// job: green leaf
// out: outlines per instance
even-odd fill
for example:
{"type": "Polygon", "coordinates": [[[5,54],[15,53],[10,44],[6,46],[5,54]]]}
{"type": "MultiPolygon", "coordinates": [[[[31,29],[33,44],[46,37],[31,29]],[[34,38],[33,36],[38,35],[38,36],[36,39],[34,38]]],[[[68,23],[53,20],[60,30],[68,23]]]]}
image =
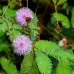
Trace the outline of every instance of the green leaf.
{"type": "Polygon", "coordinates": [[[0,9],[0,16],[2,13],[2,9],[0,9]]]}
{"type": "Polygon", "coordinates": [[[0,24],[0,32],[6,32],[8,29],[6,22],[2,22],[4,23],[0,24]]]}
{"type": "Polygon", "coordinates": [[[74,71],[72,71],[72,74],[74,74],[74,71]]]}
{"type": "MultiPolygon", "coordinates": [[[[15,2],[16,4],[16,0],[12,0],[12,2],[13,3],[9,4],[9,6],[12,10],[16,5],[15,2]]],[[[9,1],[10,1],[11,0],[9,0],[9,1]]]]}
{"type": "MultiPolygon", "coordinates": [[[[15,39],[17,36],[21,35],[21,33],[19,31],[15,30],[11,30],[10,32],[11,36],[11,40],[15,39]]],[[[9,33],[6,34],[9,35],[9,33]]]]}
{"type": "Polygon", "coordinates": [[[47,58],[49,57],[41,52],[36,52],[36,61],[39,69],[41,73],[42,74],[51,74],[51,70],[52,66],[50,58],[47,58]]]}
{"type": "Polygon", "coordinates": [[[51,22],[52,26],[54,24],[57,22],[55,18],[53,17],[51,17],[51,19],[49,23],[48,22],[49,26],[51,22]]]}
{"type": "Polygon", "coordinates": [[[30,53],[25,55],[23,60],[21,64],[20,74],[39,74],[35,60],[33,59],[33,55],[34,54],[30,53]]]}
{"type": "Polygon", "coordinates": [[[37,25],[38,21],[38,19],[36,15],[32,12],[33,16],[33,17],[32,21],[28,23],[28,27],[30,32],[30,39],[33,41],[37,40],[36,39],[37,34],[38,35],[37,27],[38,23],[37,25]]]}
{"type": "Polygon", "coordinates": [[[72,70],[68,63],[65,61],[59,61],[56,71],[56,74],[72,74],[72,70]]]}
{"type": "Polygon", "coordinates": [[[21,64],[20,74],[28,74],[28,72],[30,72],[32,64],[33,58],[32,54],[30,54],[32,53],[28,54],[25,56],[24,57],[23,62],[21,64]]]}
{"type": "Polygon", "coordinates": [[[4,22],[4,19],[0,18],[0,24],[4,22]]]}
{"type": "Polygon", "coordinates": [[[57,4],[57,5],[61,5],[67,1],[68,0],[59,0],[57,4]]]}
{"type": "Polygon", "coordinates": [[[53,13],[53,17],[57,18],[55,19],[59,21],[60,21],[65,28],[70,28],[70,23],[68,18],[66,18],[68,17],[60,13],[53,13]]]}
{"type": "Polygon", "coordinates": [[[39,74],[39,71],[36,63],[34,59],[32,65],[30,72],[28,73],[31,74],[39,74]]]}
{"type": "Polygon", "coordinates": [[[59,50],[61,49],[58,50],[51,50],[53,51],[49,52],[49,56],[51,56],[57,59],[58,60],[62,60],[69,61],[67,60],[74,61],[74,55],[71,53],[64,50],[68,50],[69,49],[62,50],[64,49],[59,50]]]}
{"type": "Polygon", "coordinates": [[[74,8],[73,6],[71,13],[72,11],[71,19],[71,23],[74,29],[74,8]]]}
{"type": "Polygon", "coordinates": [[[16,15],[16,10],[15,10],[8,8],[7,9],[5,13],[5,17],[7,15],[8,16],[15,17],[16,15]]]}
{"type": "Polygon", "coordinates": [[[37,22],[35,21],[31,22],[28,24],[28,27],[30,31],[30,37],[32,41],[35,41],[36,39],[37,34],[38,36],[37,26],[37,22]]]}
{"type": "Polygon", "coordinates": [[[56,50],[60,49],[60,46],[54,42],[45,40],[41,40],[37,41],[34,45],[36,48],[34,48],[35,51],[40,50],[40,51],[48,53],[52,51],[52,50],[56,50]]]}
{"type": "Polygon", "coordinates": [[[72,45],[72,50],[74,50],[74,42],[72,45]]]}
{"type": "Polygon", "coordinates": [[[10,30],[12,26],[12,23],[8,20],[5,18],[1,19],[0,20],[0,32],[7,32],[9,28],[10,30]]]}
{"type": "Polygon", "coordinates": [[[0,52],[4,51],[8,51],[7,50],[9,47],[9,45],[4,43],[1,43],[0,46],[0,52]]]}
{"type": "Polygon", "coordinates": [[[67,51],[64,51],[69,49],[67,49],[63,50],[65,49],[59,47],[59,45],[54,42],[50,41],[45,41],[41,40],[37,42],[34,44],[35,49],[34,47],[35,52],[36,51],[41,51],[47,54],[48,55],[53,57],[57,59],[58,60],[65,60],[65,61],[69,60],[74,61],[74,55],[71,53],[67,51]]]}
{"type": "Polygon", "coordinates": [[[0,38],[4,38],[2,37],[6,34],[4,32],[0,32],[0,38]]]}
{"type": "Polygon", "coordinates": [[[19,24],[13,24],[12,27],[14,30],[21,30],[22,28],[23,27],[19,24]]]}
{"type": "Polygon", "coordinates": [[[5,58],[1,58],[1,61],[0,62],[2,67],[7,73],[8,74],[19,74],[19,73],[16,67],[13,63],[10,62],[10,60],[8,60],[5,58]]]}
{"type": "Polygon", "coordinates": [[[67,2],[65,2],[62,7],[64,9],[68,10],[70,7],[67,2]]]}
{"type": "Polygon", "coordinates": [[[5,21],[5,20],[0,18],[0,32],[6,32],[8,29],[7,25],[5,21]]]}
{"type": "Polygon", "coordinates": [[[37,15],[33,12],[32,11],[33,19],[34,20],[32,20],[35,25],[37,25],[38,21],[37,15]]]}
{"type": "Polygon", "coordinates": [[[57,1],[58,0],[53,0],[53,2],[56,6],[57,1]]]}

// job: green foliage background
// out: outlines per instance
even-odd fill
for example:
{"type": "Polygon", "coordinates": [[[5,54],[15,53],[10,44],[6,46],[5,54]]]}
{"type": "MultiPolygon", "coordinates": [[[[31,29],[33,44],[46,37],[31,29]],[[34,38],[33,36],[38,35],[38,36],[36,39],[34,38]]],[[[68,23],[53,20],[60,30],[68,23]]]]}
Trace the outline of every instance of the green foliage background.
{"type": "MultiPolygon", "coordinates": [[[[74,7],[68,4],[68,0],[32,0],[32,3],[36,5],[35,8],[35,9],[31,6],[28,7],[33,10],[32,11],[33,18],[31,22],[28,22],[28,27],[29,28],[21,26],[18,22],[17,24],[16,17],[16,12],[19,8],[24,7],[23,1],[21,0],[6,0],[7,4],[2,5],[1,3],[0,6],[0,73],[9,74],[74,74],[74,20],[74,7]],[[14,55],[13,49],[12,42],[18,35],[22,35],[23,34],[27,35],[31,39],[33,43],[33,47],[31,52],[23,56],[19,56],[15,54],[14,55]],[[60,42],[63,38],[67,40],[67,43],[62,46],[59,45],[59,40],[60,42]],[[43,8],[44,10],[44,11],[40,9],[43,8]],[[42,34],[42,38],[41,36],[42,34]]],[[[28,2],[28,6],[30,4],[29,0],[28,2]]],[[[26,0],[25,2],[27,2],[26,0]]]]}

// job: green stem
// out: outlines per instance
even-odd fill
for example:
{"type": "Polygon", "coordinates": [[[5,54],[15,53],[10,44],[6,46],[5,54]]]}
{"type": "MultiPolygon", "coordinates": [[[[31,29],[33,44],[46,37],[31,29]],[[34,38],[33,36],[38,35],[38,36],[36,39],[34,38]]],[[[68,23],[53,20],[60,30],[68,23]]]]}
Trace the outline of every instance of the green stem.
{"type": "MultiPolygon", "coordinates": [[[[67,38],[62,34],[61,30],[61,27],[59,26],[59,22],[57,18],[56,29],[63,38],[67,38]]],[[[57,5],[53,5],[55,6],[55,12],[57,13],[58,12],[57,9],[57,5]]]]}
{"type": "Polygon", "coordinates": [[[12,41],[11,31],[10,30],[11,28],[9,24],[8,25],[8,21],[4,16],[3,20],[4,19],[8,27],[8,31],[10,40],[12,41]]]}

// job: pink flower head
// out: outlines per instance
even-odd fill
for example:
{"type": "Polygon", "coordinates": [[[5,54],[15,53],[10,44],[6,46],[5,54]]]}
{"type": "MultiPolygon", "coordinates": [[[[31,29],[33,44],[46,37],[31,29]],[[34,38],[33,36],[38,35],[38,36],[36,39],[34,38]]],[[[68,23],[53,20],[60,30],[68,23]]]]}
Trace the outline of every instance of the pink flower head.
{"type": "Polygon", "coordinates": [[[29,22],[32,18],[33,20],[32,12],[29,8],[25,7],[18,9],[16,13],[16,21],[20,24],[26,26],[27,26],[27,22],[29,19],[29,22]]]}
{"type": "Polygon", "coordinates": [[[27,36],[23,35],[22,35],[20,36],[19,36],[14,40],[13,41],[14,52],[19,55],[25,55],[29,52],[31,51],[32,47],[32,42],[27,36]]]}

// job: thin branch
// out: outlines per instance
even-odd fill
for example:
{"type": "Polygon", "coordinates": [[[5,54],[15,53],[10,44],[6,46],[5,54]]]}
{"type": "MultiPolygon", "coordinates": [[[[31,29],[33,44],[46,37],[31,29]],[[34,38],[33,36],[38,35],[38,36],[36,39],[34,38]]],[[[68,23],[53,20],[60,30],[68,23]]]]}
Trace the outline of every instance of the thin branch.
{"type": "Polygon", "coordinates": [[[27,4],[27,9],[28,7],[28,0],[26,0],[27,4]]]}
{"type": "Polygon", "coordinates": [[[18,3],[17,3],[21,8],[22,4],[22,0],[18,0],[18,3]]]}
{"type": "Polygon", "coordinates": [[[60,39],[53,33],[49,30],[43,25],[40,26],[44,29],[52,36],[58,41],[60,41],[60,39]]]}
{"type": "MultiPolygon", "coordinates": [[[[61,30],[61,27],[59,26],[59,22],[57,18],[56,28],[60,35],[64,38],[67,38],[62,34],[61,30]]],[[[53,5],[55,6],[55,12],[57,13],[58,12],[57,9],[57,5],[53,5]]]]}
{"type": "Polygon", "coordinates": [[[37,12],[37,11],[39,4],[39,0],[37,0],[37,5],[35,11],[35,15],[37,12]]]}
{"type": "Polygon", "coordinates": [[[8,25],[8,21],[4,16],[3,20],[4,19],[8,27],[9,36],[11,41],[12,41],[12,38],[10,30],[11,28],[9,24],[8,25]]]}
{"type": "Polygon", "coordinates": [[[12,3],[13,0],[11,0],[8,4],[4,10],[2,15],[4,15],[7,10],[8,6],[12,3]]]}

